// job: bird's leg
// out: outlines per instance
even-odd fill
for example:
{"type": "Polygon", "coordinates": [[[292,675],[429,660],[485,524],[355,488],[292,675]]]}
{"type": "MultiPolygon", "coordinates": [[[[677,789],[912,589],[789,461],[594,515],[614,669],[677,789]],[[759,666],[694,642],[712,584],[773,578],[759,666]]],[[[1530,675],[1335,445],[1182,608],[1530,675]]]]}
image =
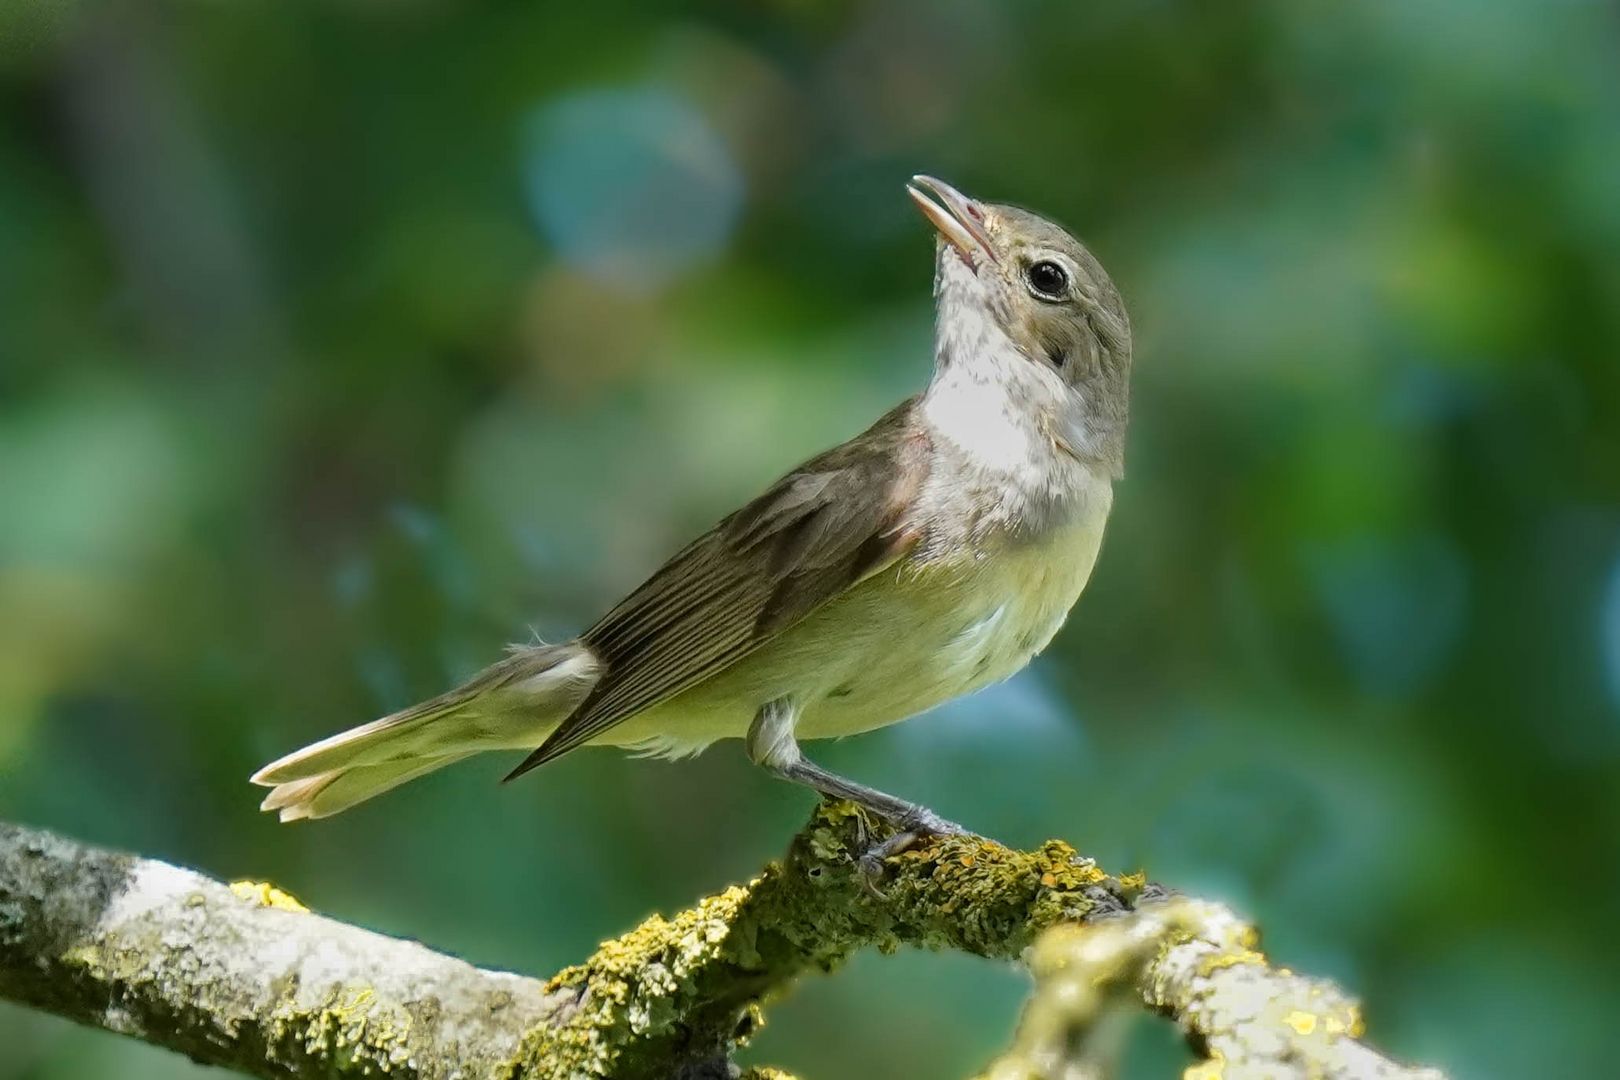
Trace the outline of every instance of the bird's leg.
{"type": "Polygon", "coordinates": [[[859,861],[869,878],[881,875],[882,859],[905,850],[923,837],[934,835],[968,835],[966,828],[944,819],[927,808],[855,782],[827,770],[804,757],[793,734],[799,711],[790,699],[782,698],[764,704],[755,716],[745,740],[749,759],[780,777],[811,788],[828,798],[847,800],[895,827],[897,833],[864,851],[859,861]]]}

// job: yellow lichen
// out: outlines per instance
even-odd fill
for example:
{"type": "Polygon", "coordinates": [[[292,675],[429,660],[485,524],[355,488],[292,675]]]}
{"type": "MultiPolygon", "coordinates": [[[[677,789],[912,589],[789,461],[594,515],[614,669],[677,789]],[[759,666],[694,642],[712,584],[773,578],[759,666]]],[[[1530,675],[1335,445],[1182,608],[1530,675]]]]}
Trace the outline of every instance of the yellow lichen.
{"type": "Polygon", "coordinates": [[[1253,950],[1244,949],[1233,952],[1223,953],[1205,958],[1199,963],[1199,973],[1206,977],[1218,970],[1241,965],[1265,966],[1266,960],[1263,954],[1253,950]]]}
{"type": "Polygon", "coordinates": [[[334,993],[334,1002],[328,1008],[332,1015],[341,1022],[348,1022],[358,1018],[363,1022],[376,998],[375,990],[368,987],[352,988],[343,999],[338,999],[334,993]]]}
{"type": "Polygon", "coordinates": [[[1203,1062],[1199,1062],[1187,1067],[1183,1073],[1183,1080],[1223,1080],[1225,1060],[1219,1050],[1211,1051],[1211,1057],[1203,1062]]]}
{"type": "Polygon", "coordinates": [[[239,880],[230,883],[229,888],[236,897],[261,907],[267,907],[297,913],[308,913],[308,909],[292,895],[266,882],[247,880],[239,880]]]}
{"type": "Polygon", "coordinates": [[[674,916],[653,916],[625,935],[603,943],[585,963],[557,974],[545,989],[560,1000],[558,1021],[531,1032],[501,1075],[529,1080],[576,1080],[587,1077],[648,1078],[667,1076],[672,1054],[706,1063],[746,1040],[763,1020],[757,1005],[801,973],[831,971],[859,948],[891,953],[903,945],[958,950],[1001,959],[1015,959],[1048,926],[1082,920],[1095,907],[1095,887],[1121,897],[1123,887],[1067,844],[1055,841],[1021,853],[975,836],[945,836],[891,857],[877,897],[856,866],[858,854],[883,837],[883,825],[868,820],[847,804],[822,805],[787,855],[745,885],[732,887],[674,916]]]}
{"type": "MultiPolygon", "coordinates": [[[[1295,1009],[1291,1011],[1283,1018],[1283,1022],[1289,1026],[1298,1034],[1302,1036],[1309,1036],[1315,1031],[1319,1019],[1316,1014],[1302,1010],[1295,1009]]],[[[1334,1022],[1333,1018],[1329,1017],[1326,1023],[1330,1031],[1334,1022]]]]}

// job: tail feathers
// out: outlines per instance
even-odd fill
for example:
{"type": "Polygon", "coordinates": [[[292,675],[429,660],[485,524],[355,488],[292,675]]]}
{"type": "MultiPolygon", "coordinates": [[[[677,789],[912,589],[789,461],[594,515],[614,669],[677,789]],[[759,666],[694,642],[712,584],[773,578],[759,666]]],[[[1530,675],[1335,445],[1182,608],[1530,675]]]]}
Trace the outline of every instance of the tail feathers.
{"type": "Polygon", "coordinates": [[[599,663],[589,649],[577,643],[515,647],[509,655],[454,690],[386,717],[326,738],[266,765],[250,778],[254,783],[273,788],[261,808],[280,811],[282,820],[327,816],[431,770],[480,750],[533,747],[579,704],[599,676],[599,663]]]}
{"type": "Polygon", "coordinates": [[[355,766],[277,785],[266,796],[260,806],[261,810],[277,812],[281,822],[328,817],[430,772],[460,760],[469,754],[457,754],[430,758],[405,759],[374,765],[355,766]]]}
{"type": "Polygon", "coordinates": [[[252,783],[267,786],[282,785],[293,781],[318,779],[340,769],[385,763],[395,758],[420,756],[427,748],[421,744],[428,741],[424,729],[430,721],[447,718],[459,711],[467,703],[449,700],[457,691],[323,739],[268,764],[250,777],[252,783]]]}

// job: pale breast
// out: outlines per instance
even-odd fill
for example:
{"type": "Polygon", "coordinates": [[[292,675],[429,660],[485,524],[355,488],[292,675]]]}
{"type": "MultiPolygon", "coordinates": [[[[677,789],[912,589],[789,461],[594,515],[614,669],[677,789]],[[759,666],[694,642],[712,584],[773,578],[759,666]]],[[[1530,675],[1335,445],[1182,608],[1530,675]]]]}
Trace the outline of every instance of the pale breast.
{"type": "Polygon", "coordinates": [[[1060,530],[1045,540],[987,561],[979,579],[964,591],[962,605],[965,614],[981,604],[985,609],[960,630],[943,649],[942,659],[962,677],[962,693],[1004,678],[1022,668],[1033,655],[1044,649],[1060,628],[1088,580],[1100,547],[1103,522],[1095,521],[1060,530]]]}
{"type": "Polygon", "coordinates": [[[1087,582],[1098,555],[1111,497],[1105,482],[1066,520],[1033,536],[992,535],[951,555],[909,560],[878,573],[783,632],[728,670],[611,730],[604,740],[673,756],[696,751],[717,739],[743,736],[760,704],[787,696],[802,705],[796,733],[806,739],[849,735],[891,724],[1016,673],[1054,637],[1087,582]]]}
{"type": "MultiPolygon", "coordinates": [[[[1055,636],[1087,582],[1100,548],[1107,508],[1103,501],[1091,512],[1037,539],[1015,539],[966,559],[899,569],[891,583],[870,582],[856,601],[869,632],[851,635],[848,654],[823,637],[815,651],[826,657],[814,686],[806,686],[806,707],[797,730],[806,739],[850,734],[889,724],[1008,677],[1022,669],[1055,636]]],[[[818,638],[851,624],[835,615],[825,630],[811,629],[818,638]]]]}

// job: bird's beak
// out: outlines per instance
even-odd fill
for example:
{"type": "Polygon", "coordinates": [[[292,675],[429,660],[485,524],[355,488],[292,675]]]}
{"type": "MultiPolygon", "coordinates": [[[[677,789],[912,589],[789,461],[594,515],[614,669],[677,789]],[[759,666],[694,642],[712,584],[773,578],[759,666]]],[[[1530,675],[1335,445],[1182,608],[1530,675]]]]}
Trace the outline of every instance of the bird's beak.
{"type": "Polygon", "coordinates": [[[966,196],[945,182],[925,175],[916,175],[907,186],[908,193],[925,216],[971,268],[980,259],[993,263],[998,261],[985,224],[985,213],[982,204],[966,196]]]}

